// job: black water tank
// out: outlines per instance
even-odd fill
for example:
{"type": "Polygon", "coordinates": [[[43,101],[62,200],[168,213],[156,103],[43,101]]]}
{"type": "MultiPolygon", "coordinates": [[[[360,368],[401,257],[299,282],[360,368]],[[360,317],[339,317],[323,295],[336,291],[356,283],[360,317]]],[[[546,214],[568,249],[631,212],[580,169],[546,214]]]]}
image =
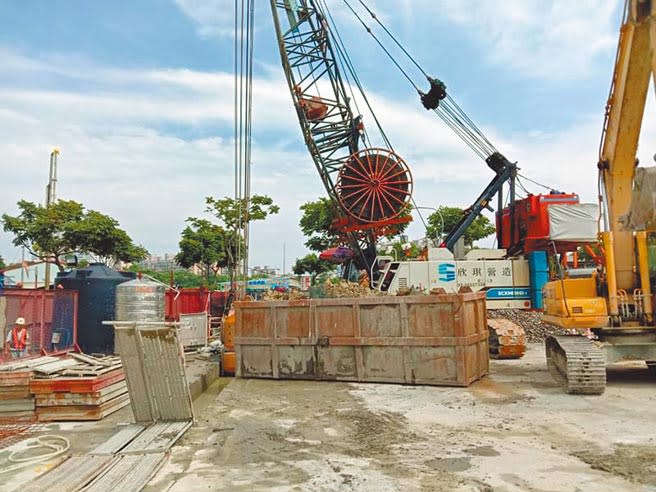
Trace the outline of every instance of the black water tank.
{"type": "Polygon", "coordinates": [[[117,285],[126,281],[136,278],[136,274],[132,272],[118,272],[101,263],[92,263],[88,267],[59,273],[56,278],[55,283],[67,289],[73,289],[79,291],[78,308],[78,319],[77,342],[84,353],[102,353],[109,354],[114,353],[114,332],[112,326],[102,325],[103,321],[113,320],[115,316],[115,294],[117,285]]]}

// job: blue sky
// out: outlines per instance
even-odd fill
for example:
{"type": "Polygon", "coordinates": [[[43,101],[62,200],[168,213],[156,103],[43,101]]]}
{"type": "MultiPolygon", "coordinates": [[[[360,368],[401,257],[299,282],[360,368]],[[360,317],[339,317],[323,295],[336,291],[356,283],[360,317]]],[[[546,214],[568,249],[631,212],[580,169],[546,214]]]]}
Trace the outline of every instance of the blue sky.
{"type": "MultiPolygon", "coordinates": [[[[202,215],[204,196],[231,196],[233,184],[232,129],[233,2],[228,0],[52,1],[3,0],[0,5],[3,28],[0,32],[0,145],[3,181],[0,211],[14,214],[17,200],[43,201],[49,154],[54,145],[61,148],[58,195],[116,217],[133,238],[154,253],[175,252],[186,217],[202,215]]],[[[619,0],[523,1],[376,0],[369,3],[428,72],[444,80],[452,96],[508,158],[518,161],[524,175],[566,191],[579,192],[585,201],[595,200],[597,148],[614,58],[621,6],[619,0]]],[[[491,178],[491,171],[436,118],[422,108],[414,92],[338,0],[327,0],[369,97],[397,151],[407,160],[415,179],[415,200],[419,206],[468,206],[491,178]]],[[[281,213],[252,229],[251,264],[281,266],[284,241],[287,265],[306,252],[298,225],[299,205],[325,193],[304,146],[279,62],[268,2],[257,3],[255,54],[253,192],[271,195],[281,206],[281,213]]],[[[640,151],[641,161],[649,163],[654,152],[653,96],[650,92],[640,151]]],[[[20,257],[7,234],[0,231],[0,253],[9,262],[20,257]]],[[[412,237],[424,235],[419,219],[409,228],[412,237]]]]}

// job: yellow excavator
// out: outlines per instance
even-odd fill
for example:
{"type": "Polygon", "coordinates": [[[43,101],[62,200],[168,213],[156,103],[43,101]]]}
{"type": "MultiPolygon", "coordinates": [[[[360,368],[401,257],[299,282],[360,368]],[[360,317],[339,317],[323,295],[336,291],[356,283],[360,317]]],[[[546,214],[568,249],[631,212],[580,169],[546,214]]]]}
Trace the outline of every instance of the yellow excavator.
{"type": "Polygon", "coordinates": [[[645,361],[651,372],[656,372],[656,330],[651,282],[656,279],[656,240],[656,167],[640,168],[636,157],[639,137],[650,79],[656,76],[656,0],[626,0],[612,83],[607,105],[598,162],[600,206],[598,247],[602,260],[594,275],[586,278],[569,278],[565,275],[548,282],[544,289],[544,320],[587,336],[552,336],[546,340],[547,363],[553,376],[562,383],[568,393],[602,394],[606,384],[606,364],[630,360],[645,361]]]}

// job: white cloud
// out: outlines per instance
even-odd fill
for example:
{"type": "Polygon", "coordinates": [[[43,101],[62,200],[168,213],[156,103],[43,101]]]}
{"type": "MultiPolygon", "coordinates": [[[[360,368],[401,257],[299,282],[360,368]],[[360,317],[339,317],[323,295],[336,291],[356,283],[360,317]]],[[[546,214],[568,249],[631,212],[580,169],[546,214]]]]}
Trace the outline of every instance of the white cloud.
{"type": "Polygon", "coordinates": [[[466,35],[476,40],[484,54],[493,62],[531,77],[561,80],[575,79],[587,76],[596,57],[612,51],[617,42],[618,19],[614,17],[620,0],[581,0],[573,2],[569,0],[550,0],[542,2],[534,2],[522,0],[480,0],[474,4],[467,2],[412,2],[416,14],[426,7],[446,15],[452,22],[464,29],[466,35]]]}
{"type": "Polygon", "coordinates": [[[203,37],[222,36],[231,36],[234,29],[234,2],[227,0],[175,0],[176,5],[181,9],[183,13],[195,21],[198,26],[198,34],[203,37]]]}

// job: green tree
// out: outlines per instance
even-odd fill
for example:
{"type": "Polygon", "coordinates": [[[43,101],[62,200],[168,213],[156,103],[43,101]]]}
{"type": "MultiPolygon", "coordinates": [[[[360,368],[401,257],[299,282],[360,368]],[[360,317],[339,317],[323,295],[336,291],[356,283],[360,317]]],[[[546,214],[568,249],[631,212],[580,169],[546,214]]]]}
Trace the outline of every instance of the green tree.
{"type": "Polygon", "coordinates": [[[299,275],[306,273],[311,274],[313,283],[317,275],[334,269],[334,265],[327,261],[320,259],[315,253],[310,253],[303,257],[297,259],[292,269],[294,274],[299,275]]]}
{"type": "Polygon", "coordinates": [[[132,262],[141,260],[147,256],[148,251],[140,245],[136,245],[115,219],[96,211],[86,210],[82,204],[68,200],[60,200],[46,207],[22,199],[18,204],[20,213],[16,216],[2,215],[3,230],[14,235],[13,244],[18,247],[24,247],[33,255],[44,261],[53,262],[62,272],[65,267],[64,256],[75,252],[91,254],[101,257],[106,260],[132,262]]]}
{"type": "Polygon", "coordinates": [[[233,268],[241,258],[245,249],[244,241],[240,231],[244,224],[256,220],[264,220],[268,215],[279,213],[279,207],[273,203],[271,198],[265,195],[253,195],[248,202],[227,197],[220,199],[206,197],[206,211],[214,216],[220,223],[216,224],[208,220],[191,217],[187,219],[188,225],[182,232],[179,244],[180,251],[176,256],[176,262],[187,269],[195,264],[202,264],[207,283],[209,283],[211,274],[216,275],[220,268],[233,268]]]}
{"type": "MultiPolygon", "coordinates": [[[[307,239],[304,244],[312,251],[319,252],[323,251],[338,244],[340,239],[339,231],[334,228],[333,224],[340,216],[342,212],[333,202],[330,198],[322,197],[315,201],[307,202],[299,207],[303,213],[299,223],[301,230],[307,239]]],[[[394,234],[386,236],[389,238],[401,233],[407,228],[408,223],[397,224],[394,234]]],[[[409,216],[411,209],[410,208],[401,215],[405,217],[409,216]]]]}
{"type": "Polygon", "coordinates": [[[7,264],[6,266],[4,259],[0,254],[0,269],[2,269],[6,268],[7,264]]]}
{"type": "Polygon", "coordinates": [[[393,243],[387,247],[379,250],[379,255],[390,255],[399,260],[409,259],[413,259],[418,257],[422,252],[421,248],[414,243],[410,243],[408,247],[399,241],[393,243]]]}
{"type": "Polygon", "coordinates": [[[299,223],[302,232],[307,238],[305,245],[312,251],[321,252],[337,244],[339,240],[339,236],[332,226],[334,220],[338,217],[339,211],[333,202],[329,198],[323,197],[315,201],[308,202],[300,206],[300,209],[303,213],[299,223]]]}
{"type": "Polygon", "coordinates": [[[205,277],[208,283],[212,272],[215,276],[221,267],[229,265],[229,258],[232,253],[229,249],[229,233],[222,227],[207,220],[190,217],[186,220],[188,224],[182,232],[179,244],[180,251],[175,257],[176,262],[184,268],[188,268],[196,264],[202,265],[205,277]]]}
{"type": "MultiPolygon", "coordinates": [[[[426,235],[430,238],[435,238],[439,236],[441,240],[448,235],[456,226],[465,213],[462,209],[455,207],[440,206],[437,211],[432,213],[428,218],[428,225],[426,231],[426,235]]],[[[466,230],[464,234],[465,245],[471,248],[474,242],[484,238],[495,232],[495,227],[486,216],[479,215],[466,230]]]]}
{"type": "Polygon", "coordinates": [[[279,207],[273,203],[272,199],[265,195],[253,195],[248,202],[248,207],[245,199],[241,200],[236,200],[232,198],[226,197],[222,199],[217,199],[210,197],[206,197],[207,212],[211,213],[228,229],[234,229],[239,227],[244,223],[259,220],[263,220],[269,215],[277,214],[279,211],[279,207]],[[239,218],[241,214],[241,225],[239,218]]]}

